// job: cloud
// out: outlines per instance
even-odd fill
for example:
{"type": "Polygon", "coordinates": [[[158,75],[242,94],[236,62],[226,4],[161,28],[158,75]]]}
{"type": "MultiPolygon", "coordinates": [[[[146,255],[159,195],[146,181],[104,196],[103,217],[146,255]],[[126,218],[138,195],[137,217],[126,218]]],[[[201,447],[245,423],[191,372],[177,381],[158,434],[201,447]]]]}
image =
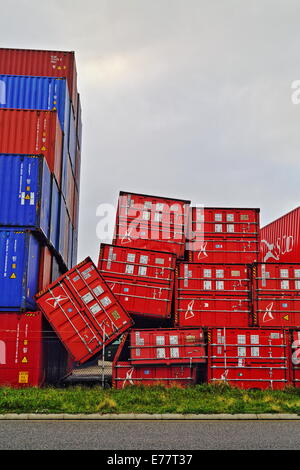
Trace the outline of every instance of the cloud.
{"type": "Polygon", "coordinates": [[[299,25],[300,4],[297,0],[241,2],[237,0],[218,1],[190,0],[162,0],[155,2],[143,0],[101,0],[39,2],[35,0],[11,0],[2,12],[1,38],[3,46],[76,50],[78,63],[78,79],[83,109],[83,141],[80,213],[79,258],[91,255],[96,261],[99,245],[96,233],[96,208],[101,203],[115,203],[120,190],[173,196],[211,205],[262,207],[262,222],[266,223],[299,204],[299,158],[300,138],[299,129],[300,107],[291,103],[291,83],[300,78],[298,52],[300,48],[299,25]]]}

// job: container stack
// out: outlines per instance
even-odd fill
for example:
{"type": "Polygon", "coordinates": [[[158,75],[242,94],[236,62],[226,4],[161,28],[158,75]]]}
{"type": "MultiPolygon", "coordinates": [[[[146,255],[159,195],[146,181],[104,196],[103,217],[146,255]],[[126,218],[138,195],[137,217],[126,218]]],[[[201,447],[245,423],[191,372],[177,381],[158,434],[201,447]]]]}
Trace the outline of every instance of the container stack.
{"type": "MultiPolygon", "coordinates": [[[[168,387],[176,384],[183,387],[207,381],[212,383],[223,382],[242,388],[281,389],[290,384],[298,387],[300,382],[298,351],[300,336],[300,262],[291,255],[291,250],[299,254],[299,245],[293,245],[291,240],[299,240],[299,223],[294,233],[288,235],[288,260],[282,252],[282,263],[265,263],[260,252],[260,232],[259,209],[191,208],[188,201],[121,192],[118,205],[113,244],[101,244],[98,268],[88,258],[37,295],[37,303],[76,362],[82,363],[104,349],[119,336],[123,335],[113,362],[112,384],[117,388],[137,384],[150,385],[161,382],[168,387]],[[80,345],[82,349],[78,356],[76,349],[80,345]]],[[[278,236],[274,234],[276,241],[265,242],[269,247],[278,245],[278,236]]]]}
{"type": "Polygon", "coordinates": [[[37,307],[34,295],[77,263],[78,211],[80,182],[81,114],[80,98],[78,93],[75,57],[73,52],[64,52],[14,49],[0,49],[0,182],[1,186],[0,215],[0,384],[8,384],[16,386],[38,386],[45,382],[52,383],[65,374],[70,364],[70,357],[51,327],[37,307]]]}

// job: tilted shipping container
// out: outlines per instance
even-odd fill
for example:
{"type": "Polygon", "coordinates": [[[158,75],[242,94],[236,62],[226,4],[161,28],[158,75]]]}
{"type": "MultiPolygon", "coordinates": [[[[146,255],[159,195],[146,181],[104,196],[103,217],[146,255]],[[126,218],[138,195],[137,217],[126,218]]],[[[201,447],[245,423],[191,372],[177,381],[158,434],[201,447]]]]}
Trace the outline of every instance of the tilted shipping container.
{"type": "Polygon", "coordinates": [[[41,231],[46,238],[49,238],[50,231],[51,191],[51,177],[49,169],[43,156],[33,155],[0,154],[0,186],[1,190],[0,207],[0,225],[5,226],[9,226],[26,227],[32,229],[41,231]]]}
{"type": "Polygon", "coordinates": [[[190,201],[143,195],[123,192],[120,192],[113,244],[128,247],[170,252],[175,254],[179,257],[183,257],[185,249],[187,227],[189,214],[188,211],[190,201]]]}
{"type": "Polygon", "coordinates": [[[103,276],[116,296],[129,313],[133,315],[163,318],[169,318],[171,315],[174,283],[176,260],[176,255],[169,253],[138,249],[121,247],[102,243],[100,253],[98,267],[103,276]]]}
{"type": "Polygon", "coordinates": [[[62,133],[56,111],[41,111],[13,109],[0,109],[0,153],[15,154],[43,154],[45,157],[50,170],[55,176],[60,186],[61,180],[62,152],[62,133]]]}
{"type": "Polygon", "coordinates": [[[88,258],[73,268],[36,296],[37,302],[40,308],[68,351],[76,362],[81,363],[85,362],[128,329],[133,323],[131,319],[115,297],[109,288],[91,260],[88,258]]]}

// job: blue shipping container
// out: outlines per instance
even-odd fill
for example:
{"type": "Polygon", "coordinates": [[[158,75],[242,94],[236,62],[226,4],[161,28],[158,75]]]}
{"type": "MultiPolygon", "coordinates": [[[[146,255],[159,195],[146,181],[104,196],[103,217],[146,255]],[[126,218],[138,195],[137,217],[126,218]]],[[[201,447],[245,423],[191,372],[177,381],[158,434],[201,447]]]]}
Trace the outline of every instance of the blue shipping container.
{"type": "Polygon", "coordinates": [[[46,77],[23,76],[13,75],[0,75],[0,108],[28,109],[43,110],[57,110],[59,119],[63,132],[68,135],[69,133],[69,126],[71,106],[66,79],[46,77]]]}
{"type": "Polygon", "coordinates": [[[13,229],[2,227],[0,229],[0,311],[27,311],[36,310],[36,304],[33,297],[37,292],[38,287],[39,271],[40,244],[33,232],[20,229],[13,229]]]}
{"type": "Polygon", "coordinates": [[[0,226],[5,226],[24,227],[42,231],[45,237],[49,239],[50,225],[51,195],[51,175],[48,166],[44,157],[40,155],[30,155],[0,154],[0,226]]]}
{"type": "Polygon", "coordinates": [[[60,78],[45,77],[6,75],[0,74],[0,108],[30,109],[43,110],[57,110],[59,119],[64,135],[63,154],[63,158],[67,158],[70,153],[71,160],[74,165],[73,171],[75,171],[75,153],[74,146],[76,144],[76,125],[73,113],[66,79],[60,78]],[[75,144],[74,143],[74,132],[75,134],[75,144]]]}

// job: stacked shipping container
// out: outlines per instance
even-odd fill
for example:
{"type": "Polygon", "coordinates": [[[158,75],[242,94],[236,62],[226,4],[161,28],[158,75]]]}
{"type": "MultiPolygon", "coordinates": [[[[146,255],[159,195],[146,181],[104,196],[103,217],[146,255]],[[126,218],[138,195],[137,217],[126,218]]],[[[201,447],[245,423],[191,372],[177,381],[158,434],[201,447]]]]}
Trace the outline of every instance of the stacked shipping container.
{"type": "Polygon", "coordinates": [[[25,386],[57,381],[66,372],[69,361],[67,352],[49,324],[37,309],[34,295],[76,263],[78,231],[78,193],[80,180],[81,116],[79,96],[77,92],[77,79],[74,52],[60,52],[10,49],[0,49],[0,179],[1,187],[0,210],[0,340],[3,356],[0,383],[25,386]]]}

